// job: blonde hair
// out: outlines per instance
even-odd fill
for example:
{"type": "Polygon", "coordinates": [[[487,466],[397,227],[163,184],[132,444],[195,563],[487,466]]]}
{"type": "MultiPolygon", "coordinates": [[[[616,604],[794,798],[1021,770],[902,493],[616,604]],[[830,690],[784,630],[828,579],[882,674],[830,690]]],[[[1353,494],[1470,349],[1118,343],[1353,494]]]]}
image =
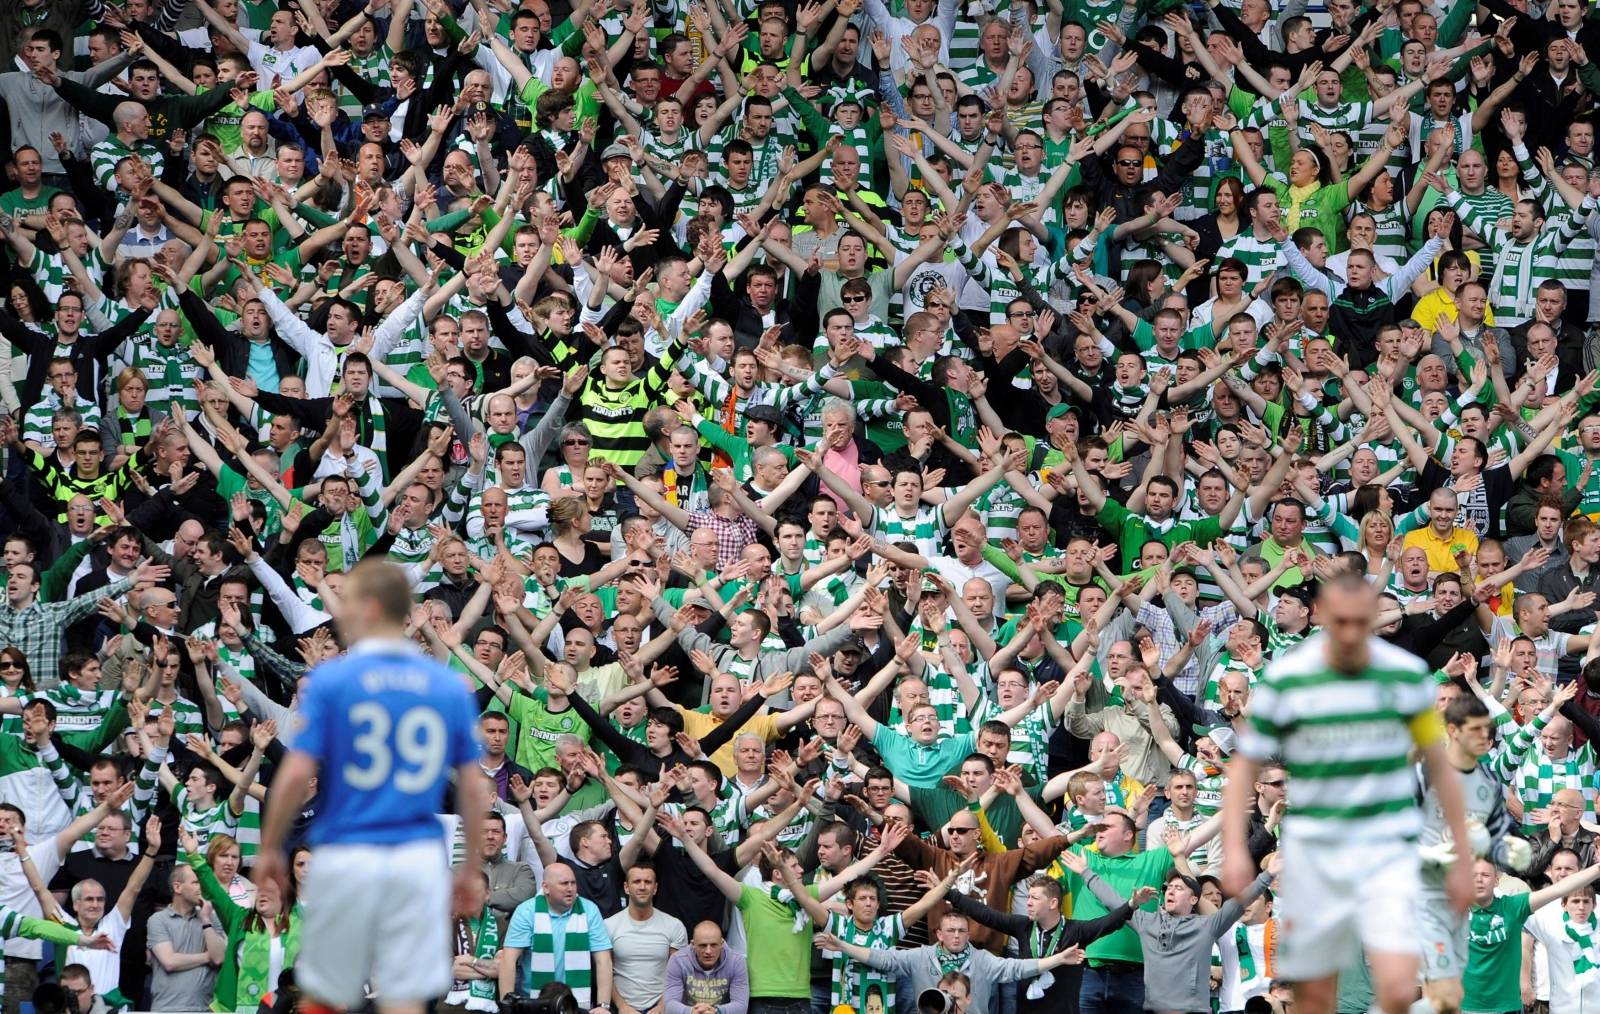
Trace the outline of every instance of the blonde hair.
{"type": "Polygon", "coordinates": [[[148,379],[142,370],[129,366],[121,370],[114,379],[114,391],[120,394],[125,387],[136,381],[145,384],[147,391],[150,385],[148,379]]]}
{"type": "Polygon", "coordinates": [[[1375,518],[1387,526],[1392,540],[1395,536],[1395,528],[1392,517],[1388,512],[1381,509],[1374,509],[1363,516],[1359,522],[1360,548],[1365,549],[1368,545],[1369,521],[1375,518]]]}
{"type": "Polygon", "coordinates": [[[563,496],[553,501],[549,509],[549,517],[552,524],[559,529],[569,529],[576,525],[579,519],[589,511],[586,499],[580,496],[563,496]]]}

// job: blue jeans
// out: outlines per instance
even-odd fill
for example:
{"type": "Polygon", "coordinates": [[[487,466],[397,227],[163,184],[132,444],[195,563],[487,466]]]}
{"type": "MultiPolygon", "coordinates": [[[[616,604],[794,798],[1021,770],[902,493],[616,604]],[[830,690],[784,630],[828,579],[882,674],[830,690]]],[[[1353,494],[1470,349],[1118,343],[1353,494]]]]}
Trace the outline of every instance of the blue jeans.
{"type": "Polygon", "coordinates": [[[1142,1014],[1144,995],[1143,970],[1141,966],[1125,963],[1114,963],[1105,966],[1084,968],[1080,991],[1079,1014],[1142,1014]]]}
{"type": "Polygon", "coordinates": [[[896,1014],[917,1014],[917,1004],[918,994],[912,975],[902,975],[897,978],[896,985],[896,1014]]]}
{"type": "Polygon", "coordinates": [[[811,1005],[809,1000],[794,998],[766,998],[752,997],[749,1002],[748,1014],[810,1014],[811,1005]]]}
{"type": "Polygon", "coordinates": [[[1016,1014],[1017,1008],[1018,984],[1015,980],[996,984],[991,988],[990,1009],[990,1014],[1016,1014]]]}

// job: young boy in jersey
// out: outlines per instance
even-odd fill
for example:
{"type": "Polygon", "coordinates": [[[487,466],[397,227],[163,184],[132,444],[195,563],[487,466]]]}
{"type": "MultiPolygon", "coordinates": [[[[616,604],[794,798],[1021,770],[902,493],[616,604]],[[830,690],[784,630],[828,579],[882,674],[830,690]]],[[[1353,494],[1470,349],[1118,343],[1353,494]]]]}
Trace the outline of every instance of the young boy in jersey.
{"type": "MultiPolygon", "coordinates": [[[[1443,808],[1425,770],[1419,767],[1418,776],[1422,792],[1424,827],[1419,843],[1424,857],[1422,889],[1417,898],[1415,918],[1422,945],[1425,1000],[1440,1014],[1451,1014],[1461,1007],[1462,975],[1469,955],[1468,920],[1451,909],[1445,890],[1445,872],[1456,857],[1444,823],[1443,808]]],[[[1501,779],[1484,761],[1493,744],[1494,722],[1486,705],[1476,696],[1461,693],[1444,710],[1447,762],[1460,776],[1469,826],[1476,835],[1481,827],[1487,836],[1473,845],[1492,861],[1519,873],[1528,866],[1533,854],[1528,842],[1512,835],[1518,825],[1504,805],[1505,788],[1501,779]]],[[[1576,694],[1577,683],[1558,689],[1547,710],[1547,717],[1576,694]]]]}
{"type": "Polygon", "coordinates": [[[236,835],[240,817],[244,814],[249,787],[254,781],[264,754],[253,750],[250,760],[242,770],[240,782],[226,798],[221,798],[224,777],[214,766],[202,763],[192,768],[181,786],[168,767],[163,765],[159,772],[162,785],[171,795],[180,815],[180,828],[194,834],[203,849],[212,835],[221,833],[236,835]]]}
{"type": "Polygon", "coordinates": [[[430,1001],[445,994],[452,982],[450,924],[452,875],[438,817],[451,772],[466,845],[454,878],[455,909],[464,911],[481,863],[487,787],[477,763],[480,756],[475,703],[456,673],[423,654],[404,634],[413,599],[403,569],[385,560],[369,558],[348,572],[336,621],[350,654],[320,665],[308,678],[301,696],[292,750],[280,765],[263,824],[256,876],[287,886],[284,840],[316,777],[320,810],[307,838],[315,850],[304,894],[308,898],[296,974],[308,1014],[321,1014],[362,1004],[370,982],[380,1014],[422,1014],[430,1001]]]}

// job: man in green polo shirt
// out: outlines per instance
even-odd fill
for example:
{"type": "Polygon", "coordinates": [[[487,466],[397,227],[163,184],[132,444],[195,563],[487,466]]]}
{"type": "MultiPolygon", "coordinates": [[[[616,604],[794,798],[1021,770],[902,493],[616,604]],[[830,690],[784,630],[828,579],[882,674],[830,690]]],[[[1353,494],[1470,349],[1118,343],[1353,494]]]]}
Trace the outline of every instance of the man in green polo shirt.
{"type": "MultiPolygon", "coordinates": [[[[1137,827],[1134,819],[1123,811],[1108,811],[1091,847],[1083,843],[1068,850],[1087,861],[1087,866],[1125,898],[1141,887],[1160,888],[1174,864],[1174,855],[1186,856],[1215,836],[1221,828],[1221,814],[1213,816],[1178,839],[1176,853],[1163,844],[1136,853],[1137,827]]],[[[1085,1004],[1093,997],[1114,1002],[1119,1009],[1137,1009],[1144,997],[1143,949],[1137,934],[1129,924],[1089,944],[1080,996],[1085,1004]]],[[[1057,859],[1045,873],[1059,882],[1072,897],[1073,919],[1093,919],[1107,915],[1109,910],[1085,887],[1082,877],[1070,867],[1078,863],[1057,859]]]]}
{"type": "MultiPolygon", "coordinates": [[[[1501,871],[1488,859],[1478,858],[1473,867],[1474,896],[1469,914],[1468,953],[1461,978],[1462,992],[1460,1004],[1462,1010],[1517,1010],[1522,1006],[1520,994],[1523,930],[1529,919],[1545,905],[1591,886],[1600,875],[1600,864],[1557,878],[1557,873],[1570,869],[1568,863],[1552,863],[1546,876],[1554,882],[1533,892],[1501,894],[1496,892],[1501,871]]],[[[1560,917],[1549,921],[1549,925],[1564,925],[1560,917]]]]}

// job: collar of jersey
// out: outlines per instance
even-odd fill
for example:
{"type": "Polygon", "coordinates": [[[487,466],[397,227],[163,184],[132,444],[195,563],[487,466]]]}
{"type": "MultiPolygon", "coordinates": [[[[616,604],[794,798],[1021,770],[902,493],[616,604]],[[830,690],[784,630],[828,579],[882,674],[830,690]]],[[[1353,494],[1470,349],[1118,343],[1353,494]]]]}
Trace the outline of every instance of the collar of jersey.
{"type": "Polygon", "coordinates": [[[421,655],[421,650],[414,642],[401,638],[364,638],[350,648],[348,654],[352,655],[363,654],[400,654],[421,655]]]}

